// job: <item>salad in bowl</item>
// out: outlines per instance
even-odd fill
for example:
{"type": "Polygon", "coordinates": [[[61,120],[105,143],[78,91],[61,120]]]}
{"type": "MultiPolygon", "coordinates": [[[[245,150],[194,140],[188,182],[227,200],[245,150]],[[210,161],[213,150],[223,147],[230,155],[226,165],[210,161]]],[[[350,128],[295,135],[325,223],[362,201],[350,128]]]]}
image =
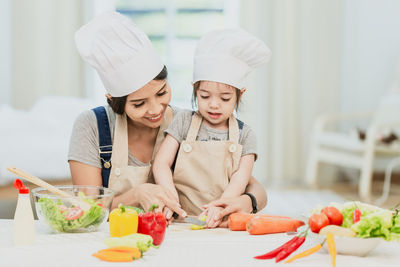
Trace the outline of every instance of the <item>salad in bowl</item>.
{"type": "Polygon", "coordinates": [[[57,232],[91,232],[96,230],[107,219],[114,193],[111,189],[97,186],[81,186],[70,185],[66,186],[55,186],[59,189],[71,195],[71,197],[61,197],[50,192],[46,189],[42,188],[36,188],[31,191],[34,198],[36,211],[40,221],[43,222],[53,230],[57,232]]]}
{"type": "Polygon", "coordinates": [[[308,221],[312,236],[322,243],[325,250],[328,246],[324,241],[329,233],[333,234],[335,240],[337,253],[342,254],[360,256],[364,256],[377,246],[382,241],[400,241],[400,221],[399,210],[394,209],[390,210],[356,201],[341,204],[333,203],[325,207],[318,207],[312,211],[308,221]]]}

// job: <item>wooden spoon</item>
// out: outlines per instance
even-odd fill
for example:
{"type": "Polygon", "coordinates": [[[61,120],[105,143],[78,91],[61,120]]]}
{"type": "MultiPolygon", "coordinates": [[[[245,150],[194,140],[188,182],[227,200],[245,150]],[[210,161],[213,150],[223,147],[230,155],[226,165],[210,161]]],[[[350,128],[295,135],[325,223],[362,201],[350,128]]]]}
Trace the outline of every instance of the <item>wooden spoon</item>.
{"type": "Polygon", "coordinates": [[[28,173],[21,169],[12,166],[8,166],[7,170],[28,181],[41,187],[42,187],[55,194],[65,198],[74,205],[80,207],[84,210],[88,210],[92,207],[91,206],[90,204],[74,196],[59,189],[39,178],[28,173]]]}

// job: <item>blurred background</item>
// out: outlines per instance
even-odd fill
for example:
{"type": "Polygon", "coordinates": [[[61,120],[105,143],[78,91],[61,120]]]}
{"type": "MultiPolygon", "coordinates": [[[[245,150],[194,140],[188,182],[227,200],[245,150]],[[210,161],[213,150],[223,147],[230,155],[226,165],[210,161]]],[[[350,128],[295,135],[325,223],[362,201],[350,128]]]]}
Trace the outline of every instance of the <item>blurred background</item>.
{"type": "MultiPolygon", "coordinates": [[[[79,57],[74,44],[74,32],[97,14],[114,9],[130,18],[147,33],[162,57],[169,71],[169,80],[173,91],[172,104],[190,109],[193,52],[199,38],[207,31],[230,27],[241,27],[263,40],[272,49],[272,58],[268,65],[249,74],[247,91],[237,116],[257,131],[259,158],[255,165],[254,176],[272,192],[313,188],[345,198],[372,201],[370,193],[379,195],[383,189],[385,173],[390,172],[387,206],[400,201],[399,184],[400,146],[397,138],[400,116],[400,0],[247,0],[51,0],[0,0],[0,152],[0,197],[3,203],[16,194],[10,185],[15,177],[6,171],[7,166],[14,165],[55,184],[68,182],[70,177],[67,159],[68,144],[73,122],[80,112],[105,103],[105,91],[96,73],[79,57]],[[383,149],[383,160],[378,159],[378,148],[383,149]],[[331,149],[323,151],[322,147],[331,149]]],[[[0,207],[0,218],[7,212],[0,207]]],[[[307,197],[302,190],[297,197],[307,197]]],[[[316,197],[324,200],[325,193],[316,197]]]]}

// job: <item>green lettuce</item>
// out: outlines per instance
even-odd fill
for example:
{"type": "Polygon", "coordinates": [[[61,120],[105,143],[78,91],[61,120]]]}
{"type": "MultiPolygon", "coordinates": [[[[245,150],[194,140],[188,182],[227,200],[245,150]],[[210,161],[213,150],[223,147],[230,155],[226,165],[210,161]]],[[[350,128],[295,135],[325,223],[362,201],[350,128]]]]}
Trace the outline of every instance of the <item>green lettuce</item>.
{"type": "Polygon", "coordinates": [[[73,220],[66,220],[64,215],[59,208],[59,201],[56,202],[51,199],[47,198],[40,198],[38,202],[40,212],[48,224],[51,228],[60,232],[72,232],[79,229],[86,228],[90,226],[95,226],[99,225],[107,214],[102,208],[95,203],[93,199],[86,198],[85,201],[91,204],[91,209],[84,211],[83,215],[77,219],[73,220]]]}
{"type": "Polygon", "coordinates": [[[392,226],[392,220],[393,216],[391,210],[382,210],[380,211],[374,212],[362,217],[360,221],[352,225],[351,229],[356,232],[358,237],[365,238],[376,237],[380,237],[390,242],[391,238],[391,232],[390,230],[392,226]]]}

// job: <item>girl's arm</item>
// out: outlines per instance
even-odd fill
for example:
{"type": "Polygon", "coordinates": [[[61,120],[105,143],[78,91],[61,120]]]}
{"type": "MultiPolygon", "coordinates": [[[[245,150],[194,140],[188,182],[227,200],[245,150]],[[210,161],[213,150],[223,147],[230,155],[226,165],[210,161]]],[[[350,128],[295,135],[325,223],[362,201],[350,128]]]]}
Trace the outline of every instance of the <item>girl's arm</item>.
{"type": "MultiPolygon", "coordinates": [[[[111,209],[117,208],[120,202],[125,205],[140,206],[147,211],[152,204],[157,204],[160,208],[161,211],[165,205],[166,206],[185,218],[186,214],[181,208],[178,202],[170,191],[160,186],[152,184],[146,183],[131,188],[127,191],[113,198],[111,209]]],[[[85,185],[102,186],[101,169],[93,166],[76,161],[70,160],[69,162],[73,185],[85,185]]]]}
{"type": "Polygon", "coordinates": [[[247,185],[249,184],[250,179],[254,163],[254,154],[247,154],[249,155],[242,156],[239,163],[239,167],[237,171],[233,174],[227,187],[221,197],[222,198],[227,198],[238,197],[244,193],[247,185]]]}
{"type": "Polygon", "coordinates": [[[178,194],[173,182],[173,178],[171,168],[177,153],[179,146],[179,142],[174,138],[171,135],[167,134],[164,140],[161,145],[159,150],[156,155],[153,165],[153,173],[156,184],[163,186],[171,191],[176,199],[179,200],[178,194]]]}

